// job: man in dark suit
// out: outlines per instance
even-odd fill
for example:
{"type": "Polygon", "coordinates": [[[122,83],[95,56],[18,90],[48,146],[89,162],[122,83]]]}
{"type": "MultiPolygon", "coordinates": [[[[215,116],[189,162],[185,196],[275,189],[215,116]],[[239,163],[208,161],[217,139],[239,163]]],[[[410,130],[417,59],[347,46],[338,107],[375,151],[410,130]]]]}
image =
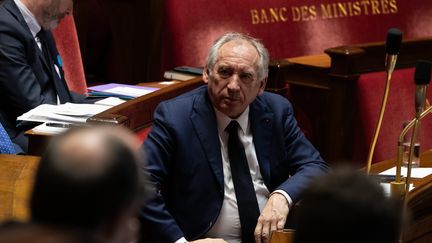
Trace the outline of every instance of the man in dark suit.
{"type": "Polygon", "coordinates": [[[85,97],[70,93],[65,82],[61,59],[56,48],[55,43],[50,30],[56,27],[59,22],[63,17],[72,13],[73,0],[54,0],[50,1],[40,0],[6,0],[0,7],[0,121],[7,131],[13,142],[21,146],[23,150],[27,152],[27,140],[22,133],[30,127],[26,126],[19,126],[16,121],[17,117],[41,104],[56,104],[68,102],[80,102],[85,97]]]}
{"type": "Polygon", "coordinates": [[[327,166],[316,150],[305,137],[298,127],[294,117],[292,107],[286,99],[278,95],[264,92],[268,71],[269,54],[260,41],[238,33],[229,33],[216,40],[209,52],[203,75],[204,81],[209,84],[174,99],[161,103],[155,112],[152,130],[144,144],[148,157],[149,164],[147,168],[158,190],[154,199],[150,201],[142,211],[142,218],[153,237],[153,241],[168,242],[185,242],[189,240],[216,238],[231,242],[267,242],[271,231],[284,227],[289,210],[299,199],[299,195],[312,178],[327,171],[327,166]]]}

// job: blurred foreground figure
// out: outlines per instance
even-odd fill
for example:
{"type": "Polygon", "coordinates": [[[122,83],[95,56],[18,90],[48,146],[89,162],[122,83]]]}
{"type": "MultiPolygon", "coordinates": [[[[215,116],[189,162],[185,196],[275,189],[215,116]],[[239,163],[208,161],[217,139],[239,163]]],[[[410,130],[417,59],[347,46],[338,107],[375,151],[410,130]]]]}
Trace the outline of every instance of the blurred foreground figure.
{"type": "Polygon", "coordinates": [[[39,225],[23,223],[12,223],[0,227],[0,242],[5,243],[70,243],[98,243],[89,235],[78,231],[72,230],[67,230],[55,228],[51,228],[44,225],[39,225]]]}
{"type": "Polygon", "coordinates": [[[381,186],[370,178],[358,173],[346,170],[340,170],[316,180],[311,185],[304,193],[302,202],[298,214],[298,225],[294,243],[343,243],[347,242],[354,243],[394,243],[398,241],[402,223],[402,208],[400,202],[391,198],[386,197],[381,186]]]}
{"type": "Polygon", "coordinates": [[[72,129],[54,138],[41,160],[36,176],[33,194],[31,198],[31,216],[34,223],[68,229],[74,229],[86,232],[92,235],[100,242],[132,242],[136,240],[139,225],[136,216],[146,194],[147,184],[144,180],[139,169],[143,156],[138,154],[139,143],[132,134],[123,129],[115,127],[93,127],[72,129]]]}

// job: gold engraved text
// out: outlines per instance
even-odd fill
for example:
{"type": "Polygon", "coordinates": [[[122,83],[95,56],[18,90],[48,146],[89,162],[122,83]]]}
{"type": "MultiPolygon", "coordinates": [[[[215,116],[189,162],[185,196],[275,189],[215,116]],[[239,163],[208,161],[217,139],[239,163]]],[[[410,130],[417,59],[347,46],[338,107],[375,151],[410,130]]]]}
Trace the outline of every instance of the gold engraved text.
{"type": "Polygon", "coordinates": [[[251,9],[250,11],[252,24],[256,25],[259,24],[268,24],[291,21],[294,22],[299,22],[330,19],[347,18],[362,16],[372,16],[381,15],[398,14],[398,5],[397,0],[367,0],[347,1],[343,1],[331,3],[326,3],[322,0],[321,2],[313,5],[303,5],[293,6],[275,7],[256,9],[251,9]]]}

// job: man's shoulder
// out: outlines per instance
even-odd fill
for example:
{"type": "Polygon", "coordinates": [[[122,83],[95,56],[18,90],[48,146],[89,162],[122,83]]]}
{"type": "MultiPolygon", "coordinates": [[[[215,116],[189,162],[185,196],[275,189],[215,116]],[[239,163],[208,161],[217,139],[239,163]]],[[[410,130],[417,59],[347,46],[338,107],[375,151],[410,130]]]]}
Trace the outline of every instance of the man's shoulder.
{"type": "Polygon", "coordinates": [[[207,85],[203,85],[183,94],[176,97],[163,102],[160,104],[171,106],[173,105],[178,107],[185,106],[192,106],[192,105],[196,99],[200,99],[204,97],[207,91],[207,85]]]}
{"type": "Polygon", "coordinates": [[[1,23],[4,28],[5,26],[3,25],[9,23],[13,22],[14,19],[10,12],[6,9],[4,5],[2,5],[4,4],[0,5],[0,23],[1,23]]]}
{"type": "Polygon", "coordinates": [[[22,24],[17,16],[18,15],[22,14],[16,8],[16,13],[12,13],[13,10],[10,10],[13,8],[10,3],[8,5],[6,2],[1,5],[0,6],[0,33],[6,34],[9,35],[14,35],[18,34],[21,35],[26,32],[26,30],[22,24]]]}
{"type": "Polygon", "coordinates": [[[269,108],[273,110],[276,109],[285,109],[287,108],[292,109],[292,105],[291,104],[286,98],[281,95],[265,91],[255,99],[254,104],[260,106],[264,106],[269,108]]]}
{"type": "Polygon", "coordinates": [[[11,9],[13,9],[13,6],[10,5],[13,3],[7,0],[0,4],[0,21],[3,23],[18,22],[16,18],[15,19],[12,13],[11,14],[11,9]]]}

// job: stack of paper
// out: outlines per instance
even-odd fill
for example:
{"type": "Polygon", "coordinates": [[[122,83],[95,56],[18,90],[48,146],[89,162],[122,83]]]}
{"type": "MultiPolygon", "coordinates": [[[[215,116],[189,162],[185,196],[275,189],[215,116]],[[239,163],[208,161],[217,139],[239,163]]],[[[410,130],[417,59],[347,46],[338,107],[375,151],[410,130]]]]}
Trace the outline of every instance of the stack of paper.
{"type": "Polygon", "coordinates": [[[109,83],[111,84],[107,84],[89,87],[88,89],[89,91],[89,95],[94,96],[103,96],[101,97],[113,96],[118,97],[124,99],[132,99],[155,91],[159,89],[160,88],[142,86],[134,85],[121,84],[115,83],[109,83]]]}
{"type": "Polygon", "coordinates": [[[21,121],[44,122],[55,122],[78,123],[85,123],[88,118],[92,116],[102,112],[112,107],[111,106],[95,104],[83,104],[65,103],[67,104],[55,105],[45,104],[41,105],[18,117],[17,120],[21,121]]]}
{"type": "MultiPolygon", "coordinates": [[[[432,174],[432,168],[426,167],[419,167],[417,168],[412,168],[411,173],[411,177],[414,178],[423,178],[432,174]]],[[[389,169],[380,173],[380,175],[396,175],[396,167],[393,167],[389,169]]],[[[407,169],[406,167],[402,167],[401,170],[401,174],[406,177],[407,175],[407,169]]]]}

